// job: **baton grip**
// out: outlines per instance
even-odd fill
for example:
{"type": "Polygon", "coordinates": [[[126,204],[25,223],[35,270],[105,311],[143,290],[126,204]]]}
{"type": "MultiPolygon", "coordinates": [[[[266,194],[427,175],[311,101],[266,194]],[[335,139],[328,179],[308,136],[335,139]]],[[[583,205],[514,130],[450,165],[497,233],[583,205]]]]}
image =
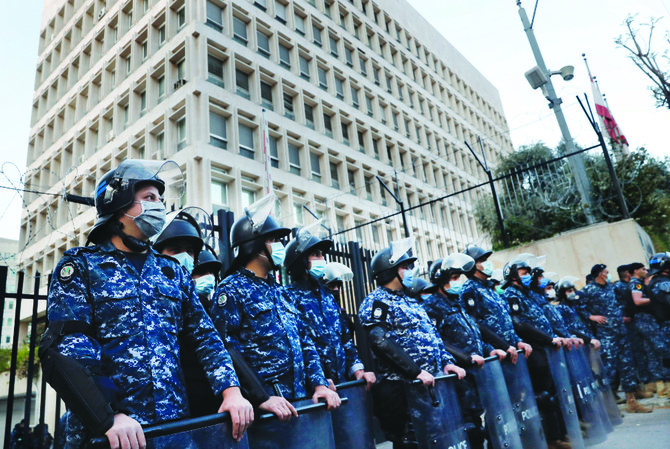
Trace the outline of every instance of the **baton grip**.
{"type": "Polygon", "coordinates": [[[434,389],[433,387],[428,387],[428,390],[431,398],[432,404],[433,407],[437,407],[440,405],[440,401],[437,398],[435,394],[434,389]]]}

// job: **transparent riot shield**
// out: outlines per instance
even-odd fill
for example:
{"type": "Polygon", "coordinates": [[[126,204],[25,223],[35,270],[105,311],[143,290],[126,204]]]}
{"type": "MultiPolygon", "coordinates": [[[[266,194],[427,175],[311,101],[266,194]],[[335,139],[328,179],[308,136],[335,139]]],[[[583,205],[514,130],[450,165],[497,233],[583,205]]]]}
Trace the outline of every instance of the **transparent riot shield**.
{"type": "Polygon", "coordinates": [[[501,365],[512,407],[515,416],[520,437],[524,448],[543,449],[547,449],[547,445],[541,420],[524,355],[520,353],[516,364],[512,364],[507,358],[501,365]]]}
{"type": "Polygon", "coordinates": [[[582,433],[585,445],[590,446],[606,440],[607,434],[601,415],[598,392],[593,390],[592,385],[592,377],[590,368],[580,356],[580,349],[575,348],[564,352],[571,384],[573,389],[573,393],[579,413],[580,422],[583,432],[582,433]]]}
{"type": "Polygon", "coordinates": [[[405,384],[408,403],[412,422],[419,449],[440,449],[444,448],[469,449],[470,445],[464,427],[454,382],[458,381],[455,375],[435,377],[435,388],[427,388],[418,380],[405,384]]]}
{"type": "MultiPolygon", "coordinates": [[[[281,422],[272,414],[264,415],[253,423],[248,429],[249,447],[253,449],[335,449],[332,423],[332,419],[325,403],[314,404],[310,399],[293,403],[299,415],[286,422],[281,422]]],[[[341,407],[347,407],[345,398],[341,407]]]]}
{"type": "Polygon", "coordinates": [[[603,405],[610,421],[615,426],[621,424],[623,421],[621,414],[615,401],[611,386],[604,370],[604,368],[599,351],[585,345],[586,353],[587,351],[592,372],[601,395],[603,405]]]}
{"type": "Polygon", "coordinates": [[[485,420],[493,449],[522,449],[522,442],[519,434],[515,417],[510,400],[501,366],[497,357],[488,357],[483,367],[469,369],[469,373],[474,375],[480,400],[485,411],[485,420]]]}
{"type": "Polygon", "coordinates": [[[335,443],[336,449],[348,449],[352,448],[369,449],[375,449],[373,430],[372,400],[369,391],[365,390],[366,383],[364,379],[337,385],[337,392],[341,398],[347,398],[348,402],[331,413],[335,443]]]}
{"type": "Polygon", "coordinates": [[[558,399],[564,423],[572,448],[577,449],[583,449],[585,446],[580,427],[575,401],[573,394],[566,360],[562,349],[557,350],[554,348],[544,348],[547,355],[548,362],[558,399]]]}
{"type": "MultiPolygon", "coordinates": [[[[187,449],[249,449],[249,443],[246,434],[239,443],[232,438],[232,429],[229,415],[225,413],[184,420],[148,427],[144,431],[148,449],[170,449],[174,448],[187,449]]],[[[87,449],[109,449],[109,442],[106,436],[90,440],[83,448],[87,449]]]]}

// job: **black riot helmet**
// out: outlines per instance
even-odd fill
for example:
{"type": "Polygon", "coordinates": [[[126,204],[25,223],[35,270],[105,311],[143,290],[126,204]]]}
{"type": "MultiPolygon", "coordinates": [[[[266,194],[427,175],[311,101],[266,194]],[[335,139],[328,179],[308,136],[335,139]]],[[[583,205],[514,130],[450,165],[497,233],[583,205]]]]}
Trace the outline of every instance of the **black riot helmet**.
{"type": "Polygon", "coordinates": [[[509,285],[511,282],[515,281],[520,282],[520,277],[518,273],[518,269],[522,268],[526,268],[529,272],[533,269],[530,263],[536,257],[531,254],[525,253],[514,257],[504,266],[503,271],[503,276],[505,281],[505,285],[509,285]]]}
{"type": "Polygon", "coordinates": [[[492,251],[487,251],[480,247],[475,245],[468,245],[463,253],[475,260],[475,262],[482,262],[492,255],[492,251]]]}
{"type": "Polygon", "coordinates": [[[452,275],[459,274],[466,274],[472,271],[475,265],[475,259],[468,255],[463,253],[455,253],[443,259],[439,259],[431,265],[430,274],[430,279],[432,283],[439,287],[449,283],[452,275]]]}
{"type": "Polygon", "coordinates": [[[412,298],[419,299],[422,294],[430,293],[434,292],[436,286],[422,278],[417,275],[415,275],[411,286],[405,289],[406,294],[412,298]]]}
{"type": "Polygon", "coordinates": [[[324,254],[331,250],[333,244],[332,240],[320,237],[322,226],[321,220],[311,225],[298,229],[295,238],[286,246],[286,255],[284,264],[292,277],[302,278],[307,274],[308,268],[308,263],[307,259],[309,254],[318,250],[322,251],[324,254]]]}
{"type": "Polygon", "coordinates": [[[199,253],[196,259],[192,274],[195,276],[208,273],[213,273],[218,281],[220,270],[221,272],[222,264],[218,259],[214,250],[206,244],[199,253]]]}
{"type": "Polygon", "coordinates": [[[193,257],[196,261],[203,246],[203,242],[201,230],[199,225],[195,218],[186,210],[182,210],[172,214],[172,216],[169,221],[157,237],[153,245],[157,252],[161,252],[167,247],[178,242],[185,243],[193,248],[193,257]]]}
{"type": "Polygon", "coordinates": [[[276,202],[276,195],[270,194],[257,201],[244,210],[242,217],[235,221],[231,229],[230,236],[230,242],[234,252],[235,258],[229,271],[240,266],[244,262],[265,249],[265,241],[272,236],[282,238],[290,234],[291,230],[280,226],[276,220],[270,215],[276,202]]]}
{"type": "Polygon", "coordinates": [[[567,301],[567,296],[566,291],[570,289],[576,289],[575,283],[579,278],[572,276],[565,276],[558,281],[555,285],[555,289],[557,290],[557,297],[562,301],[567,301]]]}
{"type": "Polygon", "coordinates": [[[371,273],[379,285],[385,285],[392,281],[394,278],[399,276],[397,268],[402,264],[406,263],[411,264],[415,262],[417,258],[413,256],[413,250],[414,238],[410,237],[408,238],[392,242],[389,248],[382,250],[373,257],[371,264],[371,273]]]}
{"type": "Polygon", "coordinates": [[[128,207],[134,202],[136,193],[139,188],[147,184],[156,186],[160,195],[165,193],[165,183],[159,176],[164,165],[172,162],[136,160],[128,159],[120,163],[118,167],[106,173],[99,181],[96,187],[95,198],[95,205],[97,212],[97,219],[88,236],[88,240],[94,243],[99,243],[109,237],[102,232],[108,222],[114,217],[116,213],[128,207]]]}
{"type": "Polygon", "coordinates": [[[648,275],[654,275],[661,271],[670,270],[670,253],[666,252],[662,253],[655,253],[649,261],[649,270],[648,275]]]}

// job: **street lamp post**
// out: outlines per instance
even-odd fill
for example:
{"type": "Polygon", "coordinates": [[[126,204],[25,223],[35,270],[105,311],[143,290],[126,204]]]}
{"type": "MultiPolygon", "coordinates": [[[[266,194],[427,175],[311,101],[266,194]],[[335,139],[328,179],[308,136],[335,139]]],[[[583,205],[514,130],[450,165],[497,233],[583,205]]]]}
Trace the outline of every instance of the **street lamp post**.
{"type": "MultiPolygon", "coordinates": [[[[567,154],[576,151],[575,146],[564,115],[561,106],[562,101],[557,95],[551,80],[551,75],[560,74],[566,81],[572,79],[573,66],[567,66],[557,72],[552,72],[547,68],[540,50],[531,25],[525,10],[521,4],[521,0],[517,0],[520,17],[538,67],[526,72],[526,77],[534,89],[540,87],[549,103],[549,108],[553,111],[559,126],[566,148],[567,154]]],[[[584,206],[585,214],[588,224],[595,223],[592,207],[590,182],[587,176],[582,154],[569,156],[568,161],[584,206]]]]}

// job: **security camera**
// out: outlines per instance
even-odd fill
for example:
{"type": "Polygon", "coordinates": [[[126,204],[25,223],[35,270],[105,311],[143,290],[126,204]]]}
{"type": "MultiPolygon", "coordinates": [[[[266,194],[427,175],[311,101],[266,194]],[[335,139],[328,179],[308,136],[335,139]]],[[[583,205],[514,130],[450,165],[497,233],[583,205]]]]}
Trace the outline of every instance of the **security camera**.
{"type": "Polygon", "coordinates": [[[547,75],[538,67],[536,66],[531,69],[527,71],[524,75],[529,83],[531,85],[532,89],[536,89],[546,84],[548,80],[547,75]]]}
{"type": "Polygon", "coordinates": [[[562,67],[559,71],[560,74],[565,81],[569,81],[573,79],[574,77],[574,66],[570,65],[569,65],[562,67]]]}

